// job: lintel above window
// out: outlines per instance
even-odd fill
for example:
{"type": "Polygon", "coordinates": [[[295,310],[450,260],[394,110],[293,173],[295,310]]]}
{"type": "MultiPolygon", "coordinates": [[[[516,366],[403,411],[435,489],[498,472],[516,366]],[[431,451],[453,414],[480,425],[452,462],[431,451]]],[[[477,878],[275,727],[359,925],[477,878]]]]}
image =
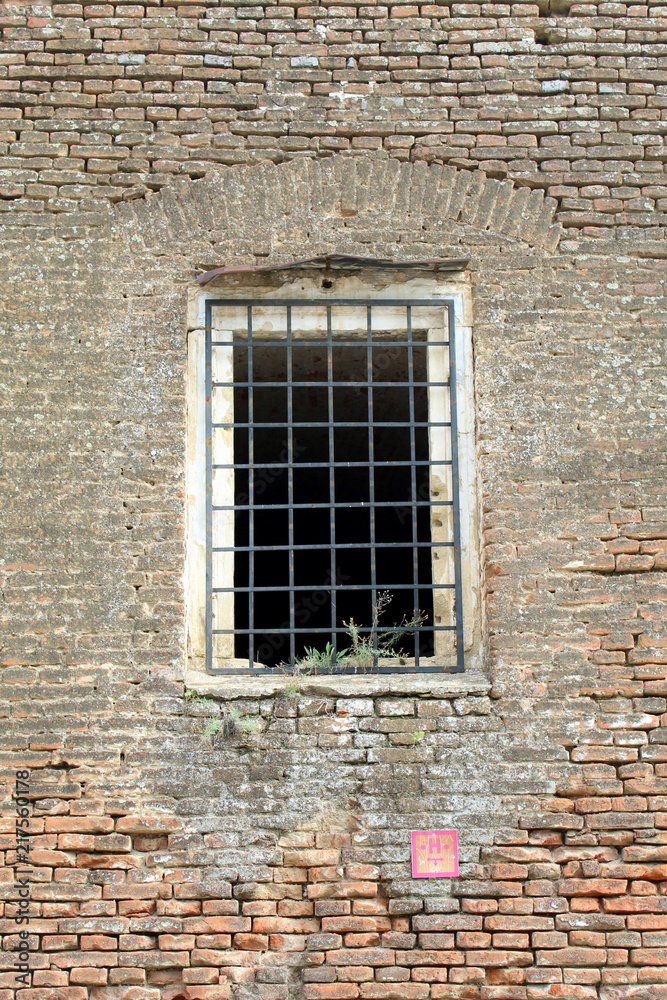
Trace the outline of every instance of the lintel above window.
{"type": "Polygon", "coordinates": [[[440,273],[463,271],[469,264],[469,258],[445,258],[425,260],[402,260],[364,257],[342,254],[328,254],[309,258],[280,263],[251,265],[247,264],[223,265],[213,269],[204,270],[196,279],[202,286],[223,275],[256,273],[261,272],[286,271],[297,268],[304,268],[330,270],[342,270],[379,269],[399,271],[422,271],[440,273]]]}

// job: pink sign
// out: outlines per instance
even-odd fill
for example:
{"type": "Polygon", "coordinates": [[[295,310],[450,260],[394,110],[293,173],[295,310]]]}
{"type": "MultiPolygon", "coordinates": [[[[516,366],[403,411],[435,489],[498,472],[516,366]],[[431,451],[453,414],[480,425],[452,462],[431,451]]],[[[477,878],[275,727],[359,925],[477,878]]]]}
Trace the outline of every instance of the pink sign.
{"type": "Polygon", "coordinates": [[[458,864],[458,855],[457,832],[453,830],[441,830],[437,831],[412,831],[411,835],[412,853],[412,878],[429,877],[457,877],[459,873],[458,864]]]}

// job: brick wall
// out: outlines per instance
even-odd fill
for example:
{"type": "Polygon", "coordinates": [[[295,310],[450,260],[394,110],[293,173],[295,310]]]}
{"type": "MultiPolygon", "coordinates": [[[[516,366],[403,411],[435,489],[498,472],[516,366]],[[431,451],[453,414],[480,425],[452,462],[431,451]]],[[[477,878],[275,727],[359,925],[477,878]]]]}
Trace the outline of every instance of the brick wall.
{"type": "MultiPolygon", "coordinates": [[[[624,665],[593,692],[612,713],[614,701],[648,692],[655,713],[600,714],[586,742],[556,756],[535,731],[519,742],[501,725],[486,694],[448,698],[295,696],[215,702],[163,697],[142,718],[141,734],[127,712],[97,720],[96,734],[71,733],[57,748],[15,753],[14,764],[31,767],[34,799],[32,915],[33,989],[16,992],[24,1000],[116,1000],[251,998],[339,998],[489,1000],[664,996],[667,923],[667,754],[664,722],[667,664],[624,665]],[[410,877],[408,830],[443,811],[456,820],[462,845],[460,879],[415,882],[410,877]],[[250,737],[233,722],[213,738],[204,736],[204,722],[231,715],[258,723],[250,737]],[[533,795],[516,786],[519,772],[532,777],[533,795]],[[148,776],[154,798],[141,802],[148,776]]],[[[9,948],[18,944],[8,901],[1,927],[9,948]]],[[[12,819],[5,820],[2,846],[13,865],[12,819]]],[[[14,972],[1,972],[0,997],[12,997],[14,972]]],[[[40,698],[39,677],[13,672],[6,682],[32,681],[40,698]]]]}
{"type": "Polygon", "coordinates": [[[659,231],[562,232],[555,200],[477,172],[380,156],[223,169],[207,181],[176,180],[155,196],[93,211],[32,213],[16,198],[2,231],[2,386],[5,551],[2,557],[2,841],[0,1000],[168,1000],[322,998],[533,1000],[540,997],[664,1000],[667,881],[665,592],[664,383],[664,246],[659,231]],[[186,305],[198,268],[226,261],[283,260],[331,249],[405,258],[469,254],[474,307],[475,381],[489,679],[470,675],[434,689],[332,693],[321,680],[291,699],[270,690],[217,689],[209,703],[187,695],[184,674],[184,393],[186,305]],[[31,987],[15,983],[14,777],[24,767],[32,771],[31,987]],[[459,829],[461,878],[412,881],[406,834],[433,825],[459,829]],[[232,707],[256,725],[245,735],[227,718],[232,707]],[[209,719],[222,722],[217,736],[204,736],[209,719]]]}
{"type": "Polygon", "coordinates": [[[664,227],[667,192],[664,175],[666,12],[662,3],[562,3],[274,4],[187,2],[165,3],[4,4],[2,14],[0,207],[10,212],[67,212],[100,199],[136,198],[180,175],[199,177],[223,164],[383,151],[400,160],[443,162],[546,191],[558,200],[560,221],[570,227],[664,227]]]}

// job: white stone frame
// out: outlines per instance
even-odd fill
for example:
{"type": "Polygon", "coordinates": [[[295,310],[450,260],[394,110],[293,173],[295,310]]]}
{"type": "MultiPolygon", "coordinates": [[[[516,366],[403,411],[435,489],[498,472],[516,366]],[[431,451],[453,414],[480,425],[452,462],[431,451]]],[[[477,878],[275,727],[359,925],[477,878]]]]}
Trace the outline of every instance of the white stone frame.
{"type": "MultiPolygon", "coordinates": [[[[480,667],[482,660],[482,610],[480,588],[480,549],[475,426],[472,319],[472,303],[469,279],[466,274],[442,274],[370,270],[354,273],[333,270],[326,277],[334,282],[330,289],[322,288],[322,271],[306,270],[257,273],[224,276],[204,288],[191,289],[188,305],[187,326],[188,359],[187,380],[186,528],[186,566],[185,571],[187,672],[200,675],[204,670],[206,646],[205,611],[206,598],[205,421],[205,304],[208,299],[225,298],[319,298],[374,298],[380,304],[383,298],[446,298],[453,301],[455,314],[461,556],[465,661],[466,669],[480,667]]],[[[248,662],[230,659],[224,666],[248,668],[248,662]]]]}

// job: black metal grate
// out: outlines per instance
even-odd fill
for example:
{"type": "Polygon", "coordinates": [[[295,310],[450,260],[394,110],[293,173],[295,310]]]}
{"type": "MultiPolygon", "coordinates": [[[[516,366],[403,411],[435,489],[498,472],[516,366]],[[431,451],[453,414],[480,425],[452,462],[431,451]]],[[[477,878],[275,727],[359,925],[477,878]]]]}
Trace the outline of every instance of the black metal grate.
{"type": "MultiPolygon", "coordinates": [[[[458,476],[454,305],[450,299],[362,300],[216,299],[206,301],[206,402],[207,670],[213,673],[259,673],[296,666],[307,647],[323,650],[328,641],[336,651],[348,646],[351,618],[369,640],[372,612],[382,594],[392,595],[383,634],[400,630],[400,622],[421,613],[423,620],[401,637],[403,656],[388,661],[376,642],[371,663],[362,672],[463,671],[463,639],[459,501],[458,476]],[[455,636],[456,666],[437,664],[438,632],[455,636]],[[434,566],[449,549],[450,578],[434,580],[434,566]],[[443,594],[453,593],[454,619],[442,624],[443,594]],[[431,419],[435,394],[449,402],[441,420],[431,419]],[[230,657],[249,663],[245,668],[217,665],[230,657]],[[435,474],[448,491],[432,489],[435,474]],[[442,521],[449,523],[448,537],[442,537],[442,521]],[[443,317],[433,329],[434,309],[443,317]],[[428,378],[433,369],[441,374],[440,380],[428,378]],[[437,539],[433,537],[433,524],[441,525],[437,539]]],[[[359,667],[336,664],[335,654],[328,672],[354,672],[359,667]]]]}

